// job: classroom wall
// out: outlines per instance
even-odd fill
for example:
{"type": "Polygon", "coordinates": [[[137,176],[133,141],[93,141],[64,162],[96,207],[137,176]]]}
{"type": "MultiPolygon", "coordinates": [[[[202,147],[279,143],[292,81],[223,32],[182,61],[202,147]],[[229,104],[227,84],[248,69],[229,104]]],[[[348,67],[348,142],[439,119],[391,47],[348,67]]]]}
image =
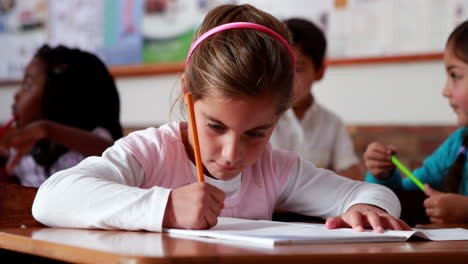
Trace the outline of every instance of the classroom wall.
{"type": "Polygon", "coordinates": [[[429,125],[450,125],[455,124],[456,118],[446,99],[442,95],[442,90],[445,84],[446,74],[442,60],[430,61],[399,64],[375,64],[348,66],[330,67],[324,79],[313,88],[318,100],[341,116],[349,124],[359,125],[372,124],[429,125]]]}
{"type": "MultiPolygon", "coordinates": [[[[442,97],[442,90],[445,80],[444,66],[441,60],[409,63],[356,65],[348,66],[333,66],[328,69],[324,79],[313,88],[318,101],[331,109],[342,117],[348,125],[455,125],[455,116],[448,105],[447,100],[442,97]]],[[[162,124],[169,120],[169,111],[174,93],[178,93],[178,74],[149,77],[127,78],[118,79],[117,83],[121,98],[122,107],[121,120],[124,126],[138,127],[162,124]]],[[[11,106],[16,85],[0,86],[0,123],[4,122],[9,118],[11,111],[11,106]]]]}

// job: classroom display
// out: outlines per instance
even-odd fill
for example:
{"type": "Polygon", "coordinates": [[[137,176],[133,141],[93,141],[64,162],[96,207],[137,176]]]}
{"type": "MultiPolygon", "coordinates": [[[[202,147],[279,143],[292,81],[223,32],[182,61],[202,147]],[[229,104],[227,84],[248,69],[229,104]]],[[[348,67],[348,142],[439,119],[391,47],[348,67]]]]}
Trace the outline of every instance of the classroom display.
{"type": "Polygon", "coordinates": [[[23,69],[36,49],[44,43],[55,45],[61,44],[96,53],[110,66],[121,65],[140,65],[183,62],[196,29],[208,10],[220,4],[232,3],[237,4],[246,3],[251,4],[276,16],[281,19],[292,17],[302,17],[313,21],[325,31],[329,42],[328,56],[331,60],[336,59],[397,56],[417,54],[440,53],[443,49],[445,40],[449,32],[459,23],[468,17],[468,0],[372,0],[324,0],[318,1],[296,0],[292,1],[272,0],[183,0],[176,1],[162,0],[32,0],[26,1],[11,0],[0,2],[0,43],[7,43],[5,49],[0,50],[0,81],[21,80],[23,69]]]}
{"type": "Polygon", "coordinates": [[[195,31],[207,11],[222,1],[181,0],[177,1],[151,0],[70,0],[66,1],[56,0],[43,0],[25,1],[11,0],[11,6],[0,6],[0,41],[8,43],[7,49],[0,51],[0,60],[5,62],[0,67],[0,81],[11,80],[21,80],[23,69],[38,47],[45,43],[55,46],[60,45],[79,48],[83,50],[98,54],[107,65],[131,65],[151,63],[180,62],[184,60],[195,31]]]}

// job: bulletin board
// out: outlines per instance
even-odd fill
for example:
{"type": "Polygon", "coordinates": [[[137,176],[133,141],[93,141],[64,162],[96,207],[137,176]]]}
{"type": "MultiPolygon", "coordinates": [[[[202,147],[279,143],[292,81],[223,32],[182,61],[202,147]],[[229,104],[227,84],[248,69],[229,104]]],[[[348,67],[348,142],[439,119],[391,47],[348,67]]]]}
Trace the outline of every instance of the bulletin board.
{"type": "Polygon", "coordinates": [[[208,10],[220,4],[229,3],[249,3],[282,19],[293,17],[299,17],[311,20],[322,28],[328,39],[327,61],[329,65],[346,65],[366,63],[381,63],[441,59],[446,39],[455,26],[468,18],[468,0],[307,0],[243,0],[123,0],[8,0],[0,2],[0,43],[7,43],[6,48],[0,49],[0,83],[13,82],[21,79],[23,69],[39,46],[45,43],[55,45],[62,44],[87,50],[98,54],[110,68],[113,75],[117,77],[163,74],[183,71],[183,63],[196,29],[208,10]]]}
{"type": "Polygon", "coordinates": [[[110,68],[112,73],[117,76],[129,76],[182,71],[181,63],[185,58],[195,32],[206,13],[212,8],[220,4],[237,2],[221,0],[63,0],[0,0],[0,43],[7,43],[6,48],[0,49],[0,82],[14,82],[21,79],[24,68],[40,46],[47,43],[53,46],[60,45],[79,48],[97,54],[110,68]]]}

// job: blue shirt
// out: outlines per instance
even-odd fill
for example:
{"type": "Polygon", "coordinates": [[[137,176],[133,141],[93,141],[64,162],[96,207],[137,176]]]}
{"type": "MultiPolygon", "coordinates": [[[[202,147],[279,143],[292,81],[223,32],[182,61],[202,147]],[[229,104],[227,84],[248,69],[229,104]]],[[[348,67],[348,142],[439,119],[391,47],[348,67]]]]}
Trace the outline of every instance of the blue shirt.
{"type": "MultiPolygon", "coordinates": [[[[468,132],[468,128],[464,127],[458,129],[453,133],[449,137],[433,154],[426,159],[421,167],[413,171],[414,176],[419,179],[423,184],[428,183],[433,189],[441,190],[444,182],[444,178],[449,169],[456,159],[463,140],[464,135],[468,132]]],[[[365,181],[368,182],[382,184],[394,190],[418,190],[417,185],[409,178],[402,179],[402,177],[399,171],[395,169],[387,180],[378,180],[367,171],[365,181]]],[[[462,182],[459,191],[460,194],[463,186],[464,193],[463,194],[468,196],[468,158],[464,168],[462,182]]]]}

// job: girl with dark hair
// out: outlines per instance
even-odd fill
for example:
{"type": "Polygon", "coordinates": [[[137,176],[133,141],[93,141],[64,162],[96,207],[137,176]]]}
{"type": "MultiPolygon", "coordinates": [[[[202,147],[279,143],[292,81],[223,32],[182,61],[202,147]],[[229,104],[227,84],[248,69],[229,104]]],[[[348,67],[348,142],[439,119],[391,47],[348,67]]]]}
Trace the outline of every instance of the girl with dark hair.
{"type": "Polygon", "coordinates": [[[161,231],[163,227],[194,229],[205,229],[216,225],[219,216],[269,220],[276,208],[327,218],[327,228],[346,227],[361,231],[368,227],[382,233],[385,229],[409,229],[406,224],[398,218],[400,208],[397,197],[386,187],[346,179],[302,160],[295,153],[272,150],[268,141],[278,119],[289,106],[293,84],[295,60],[286,27],[274,17],[249,5],[223,5],[210,11],[198,30],[186,61],[186,67],[181,80],[181,95],[191,93],[194,99],[195,125],[198,131],[205,182],[196,182],[193,144],[187,122],[172,122],[160,127],[135,132],[119,140],[99,157],[88,158],[75,167],[54,174],[38,190],[33,207],[34,218],[47,225],[66,227],[161,231]]]}
{"type": "Polygon", "coordinates": [[[106,67],[95,55],[82,51],[61,46],[54,48],[44,45],[37,52],[26,68],[24,77],[21,86],[14,96],[13,114],[17,116],[17,130],[0,141],[0,148],[9,150],[10,156],[7,166],[7,170],[11,176],[15,176],[22,185],[36,187],[40,186],[49,176],[56,172],[76,165],[87,156],[99,155],[116,140],[123,136],[119,120],[120,105],[118,93],[113,79],[106,67]]]}
{"type": "MultiPolygon", "coordinates": [[[[458,125],[462,127],[455,131],[432,155],[425,160],[423,166],[413,172],[416,177],[425,184],[425,192],[428,197],[424,202],[425,212],[432,223],[468,223],[468,170],[464,169],[467,162],[466,158],[468,146],[468,38],[468,20],[455,28],[448,39],[444,53],[444,62],[447,74],[447,81],[442,94],[448,99],[450,104],[457,116],[458,125]]],[[[383,184],[395,190],[418,190],[417,185],[409,178],[403,179],[390,160],[390,156],[397,151],[395,146],[385,145],[374,141],[367,148],[364,154],[365,163],[369,171],[365,181],[383,184]]]]}

